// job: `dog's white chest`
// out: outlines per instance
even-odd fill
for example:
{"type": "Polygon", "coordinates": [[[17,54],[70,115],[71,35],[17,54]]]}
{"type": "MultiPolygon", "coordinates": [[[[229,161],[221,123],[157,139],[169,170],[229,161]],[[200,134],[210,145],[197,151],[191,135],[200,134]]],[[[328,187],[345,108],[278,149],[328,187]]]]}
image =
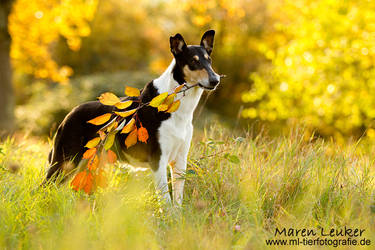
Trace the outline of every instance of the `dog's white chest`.
{"type": "Polygon", "coordinates": [[[171,118],[167,120],[162,122],[159,131],[159,142],[162,154],[167,155],[170,161],[175,160],[178,155],[184,152],[185,149],[190,147],[190,140],[187,139],[192,136],[193,128],[191,121],[188,117],[186,120],[184,120],[176,114],[172,114],[171,118]]]}

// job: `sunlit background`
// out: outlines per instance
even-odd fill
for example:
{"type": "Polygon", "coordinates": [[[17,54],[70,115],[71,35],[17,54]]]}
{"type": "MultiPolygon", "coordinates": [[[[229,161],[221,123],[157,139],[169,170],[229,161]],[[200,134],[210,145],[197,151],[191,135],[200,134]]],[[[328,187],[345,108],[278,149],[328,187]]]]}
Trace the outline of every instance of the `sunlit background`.
{"type": "MultiPolygon", "coordinates": [[[[214,94],[204,97],[206,117],[215,117],[230,127],[245,127],[256,124],[257,128],[265,126],[275,133],[283,133],[292,125],[301,124],[309,135],[339,138],[367,136],[375,139],[375,69],[375,5],[374,1],[302,0],[284,1],[262,0],[241,0],[237,1],[219,0],[198,1],[92,0],[7,0],[2,4],[3,12],[8,14],[8,28],[11,39],[10,56],[13,67],[13,93],[6,87],[11,83],[2,79],[0,90],[4,96],[1,117],[11,117],[2,123],[2,128],[17,128],[38,135],[51,135],[68,111],[77,104],[94,99],[107,89],[120,95],[125,85],[141,87],[166,69],[172,58],[169,48],[169,37],[179,31],[189,44],[198,44],[204,31],[208,29],[216,29],[215,47],[212,57],[216,71],[227,76],[214,94]],[[11,124],[12,113],[16,119],[11,124]]],[[[8,36],[2,35],[0,39],[9,43],[8,36]]],[[[6,54],[6,45],[1,54],[4,60],[6,54]]],[[[10,70],[2,64],[2,72],[10,70]]],[[[2,30],[5,35],[6,31],[3,21],[2,30]]]]}

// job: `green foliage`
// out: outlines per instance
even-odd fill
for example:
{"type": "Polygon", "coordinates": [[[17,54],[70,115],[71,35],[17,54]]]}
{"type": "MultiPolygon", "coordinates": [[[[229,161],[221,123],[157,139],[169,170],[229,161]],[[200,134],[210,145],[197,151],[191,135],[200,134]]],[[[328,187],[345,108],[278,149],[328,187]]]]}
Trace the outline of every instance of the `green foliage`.
{"type": "Polygon", "coordinates": [[[374,128],[375,104],[374,60],[375,56],[374,38],[375,25],[374,2],[353,0],[341,1],[321,0],[317,1],[303,0],[290,1],[286,0],[280,2],[270,1],[268,10],[275,21],[274,27],[265,32],[263,42],[259,46],[259,50],[270,60],[271,64],[252,74],[251,78],[254,82],[250,91],[243,94],[242,100],[247,103],[251,103],[250,107],[243,111],[243,117],[272,122],[279,121],[295,121],[304,123],[310,130],[315,130],[324,135],[362,135],[365,128],[374,128]]]}
{"type": "Polygon", "coordinates": [[[39,186],[44,176],[43,166],[47,167],[46,156],[50,145],[31,138],[10,139],[0,144],[4,154],[0,154],[0,190],[2,197],[0,201],[0,248],[97,249],[218,249],[241,248],[261,249],[266,247],[264,241],[273,237],[275,227],[320,228],[338,228],[348,226],[366,229],[364,237],[374,239],[375,231],[371,219],[374,215],[374,187],[372,183],[375,173],[373,167],[375,147],[365,141],[343,147],[321,141],[310,142],[303,139],[301,132],[293,133],[288,137],[270,139],[266,135],[237,137],[220,127],[213,127],[197,135],[190,152],[183,206],[179,209],[169,208],[160,202],[154,193],[151,171],[138,171],[126,166],[117,166],[111,172],[108,187],[90,196],[72,191],[67,184],[43,188],[39,186]],[[233,163],[226,159],[226,154],[238,156],[240,164],[233,163]]]}

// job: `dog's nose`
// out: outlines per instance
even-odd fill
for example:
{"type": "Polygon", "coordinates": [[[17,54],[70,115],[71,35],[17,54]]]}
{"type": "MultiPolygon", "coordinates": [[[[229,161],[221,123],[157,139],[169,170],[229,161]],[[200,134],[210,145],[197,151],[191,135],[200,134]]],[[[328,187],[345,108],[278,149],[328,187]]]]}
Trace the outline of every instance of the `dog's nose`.
{"type": "Polygon", "coordinates": [[[211,87],[212,86],[216,86],[219,82],[219,80],[215,79],[211,79],[210,82],[211,87]]]}

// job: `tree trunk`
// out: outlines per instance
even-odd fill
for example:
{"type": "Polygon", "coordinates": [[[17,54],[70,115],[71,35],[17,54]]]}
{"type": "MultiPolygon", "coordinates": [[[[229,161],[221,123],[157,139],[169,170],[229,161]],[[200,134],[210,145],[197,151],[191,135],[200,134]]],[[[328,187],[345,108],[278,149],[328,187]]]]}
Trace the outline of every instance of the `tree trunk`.
{"type": "Polygon", "coordinates": [[[5,133],[8,134],[14,130],[14,99],[12,83],[12,72],[10,60],[10,50],[11,38],[9,34],[8,27],[8,17],[10,13],[13,0],[1,0],[0,3],[0,135],[5,133]]]}

